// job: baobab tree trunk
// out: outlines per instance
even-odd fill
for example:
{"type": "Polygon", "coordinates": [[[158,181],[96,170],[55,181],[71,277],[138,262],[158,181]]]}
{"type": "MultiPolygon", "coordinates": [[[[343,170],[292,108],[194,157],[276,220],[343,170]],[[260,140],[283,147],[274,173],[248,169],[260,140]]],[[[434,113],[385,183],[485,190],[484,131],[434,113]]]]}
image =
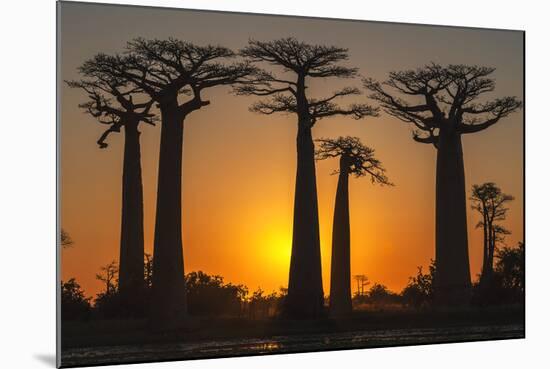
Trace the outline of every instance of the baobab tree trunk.
{"type": "Polygon", "coordinates": [[[450,306],[463,305],[469,302],[471,285],[468,250],[466,206],[465,180],[461,135],[450,128],[449,130],[440,129],[437,156],[436,193],[436,265],[435,298],[436,304],[443,306],[450,306]]]}
{"type": "Polygon", "coordinates": [[[487,264],[487,279],[490,280],[493,274],[493,264],[495,247],[496,239],[496,233],[493,224],[490,224],[489,230],[490,234],[489,243],[488,257],[487,264]]]}
{"type": "Polygon", "coordinates": [[[344,156],[340,157],[340,172],[338,182],[333,221],[332,248],[330,298],[329,312],[331,316],[341,316],[351,313],[352,309],[351,293],[350,242],[350,225],[349,206],[348,183],[349,176],[348,171],[348,165],[344,156]]]}
{"type": "Polygon", "coordinates": [[[288,294],[286,299],[284,315],[290,318],[314,318],[320,316],[323,310],[323,289],[322,282],[318,209],[313,141],[309,123],[300,119],[297,138],[297,171],[295,191],[292,251],[290,266],[288,294]]]}
{"type": "Polygon", "coordinates": [[[187,314],[182,242],[182,219],[181,214],[182,172],[183,124],[184,116],[178,111],[177,102],[170,104],[161,104],[161,135],[158,178],[153,267],[152,299],[151,314],[152,322],[156,328],[165,328],[185,318],[187,314]]]}
{"type": "Polygon", "coordinates": [[[119,289],[123,310],[132,315],[143,313],[144,271],[143,265],[144,253],[143,218],[143,193],[141,167],[139,134],[137,123],[127,122],[124,127],[124,146],[122,192],[122,204],[121,237],[119,267],[119,289]]]}
{"type": "Polygon", "coordinates": [[[487,214],[486,216],[485,211],[484,209],[483,222],[483,252],[482,269],[480,277],[480,284],[485,284],[485,282],[487,275],[487,267],[489,251],[489,233],[487,221],[487,214]]]}

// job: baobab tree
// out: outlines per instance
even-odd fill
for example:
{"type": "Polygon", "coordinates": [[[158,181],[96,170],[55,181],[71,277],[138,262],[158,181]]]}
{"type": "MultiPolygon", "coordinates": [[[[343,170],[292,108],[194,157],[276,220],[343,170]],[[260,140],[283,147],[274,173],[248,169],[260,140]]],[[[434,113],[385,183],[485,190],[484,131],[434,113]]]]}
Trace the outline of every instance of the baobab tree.
{"type": "Polygon", "coordinates": [[[490,280],[493,274],[495,249],[498,243],[503,242],[505,235],[510,234],[508,230],[496,222],[505,220],[508,210],[506,206],[510,201],[515,200],[513,196],[504,193],[495,183],[489,182],[480,185],[473,185],[470,199],[473,203],[471,207],[481,215],[482,219],[475,227],[483,228],[483,256],[482,269],[480,277],[480,283],[485,284],[490,280]]]}
{"type": "Polygon", "coordinates": [[[413,127],[413,138],[416,142],[433,145],[437,149],[436,182],[436,264],[435,296],[436,304],[443,305],[465,304],[469,301],[471,285],[468,251],[465,182],[462,142],[462,136],[482,131],[494,125],[521,107],[521,102],[515,97],[505,97],[479,103],[481,95],[494,91],[495,81],[490,76],[496,69],[482,66],[454,65],[443,66],[436,64],[431,64],[415,70],[395,71],[390,73],[388,79],[382,83],[369,79],[364,80],[365,87],[373,93],[369,97],[379,102],[385,112],[408,124],[413,127]]]}
{"type": "Polygon", "coordinates": [[[372,183],[383,185],[391,185],[385,174],[385,170],[379,160],[375,158],[374,149],[363,145],[358,137],[347,137],[333,139],[318,139],[319,146],[316,152],[317,161],[332,158],[339,158],[339,169],[333,173],[338,175],[338,181],[333,220],[331,274],[329,314],[333,316],[339,316],[351,313],[352,309],[351,293],[350,238],[349,189],[349,176],[361,177],[368,176],[372,183]]]}
{"type": "Polygon", "coordinates": [[[362,274],[358,275],[354,275],[353,277],[357,284],[357,290],[356,295],[357,297],[362,296],[364,295],[364,291],[365,287],[369,285],[370,283],[367,276],[362,274]]]}
{"type": "Polygon", "coordinates": [[[206,89],[235,83],[255,69],[244,63],[227,64],[222,61],[235,57],[234,51],[221,46],[200,46],[173,38],[166,40],[136,38],[127,44],[126,53],[122,55],[99,55],[95,60],[97,70],[104,72],[128,82],[140,89],[154,101],[160,110],[161,131],[154,244],[153,281],[151,315],[155,328],[171,327],[175,322],[183,320],[187,315],[183,259],[181,204],[182,182],[182,163],[184,122],[191,113],[209,105],[210,101],[203,99],[202,94],[206,89]]]}
{"type": "Polygon", "coordinates": [[[111,75],[97,70],[96,59],[90,59],[83,64],[79,71],[85,77],[81,81],[69,81],[68,86],[82,89],[88,96],[89,100],[79,106],[101,123],[108,126],[96,143],[101,149],[108,148],[107,137],[114,132],[120,132],[123,128],[124,135],[121,222],[119,270],[119,289],[122,307],[130,314],[140,314],[143,310],[143,303],[142,299],[144,290],[143,262],[144,252],[143,195],[140,137],[139,125],[143,123],[154,125],[155,115],[150,111],[154,101],[150,100],[139,103],[135,100],[143,97],[142,90],[131,85],[127,82],[111,75]]]}
{"type": "Polygon", "coordinates": [[[60,234],[60,244],[62,247],[63,248],[67,248],[71,247],[74,243],[74,242],[68,232],[66,231],[62,228],[60,234]]]}
{"type": "Polygon", "coordinates": [[[288,292],[284,308],[284,315],[295,318],[315,318],[322,314],[323,306],[323,298],[317,193],[315,173],[314,145],[312,135],[312,129],[319,120],[336,116],[349,116],[356,119],[377,115],[377,110],[366,104],[352,104],[347,107],[340,106],[335,101],[340,98],[361,94],[357,88],[347,87],[337,91],[326,97],[314,98],[306,94],[309,80],[320,78],[354,78],[357,74],[357,69],[339,64],[348,59],[348,50],[340,47],[306,44],[290,37],[267,42],[250,40],[248,46],[241,50],[241,55],[251,62],[271,66],[277,73],[265,70],[258,70],[248,78],[248,83],[237,86],[237,94],[261,96],[266,98],[253,104],[250,110],[257,113],[269,115],[276,113],[293,114],[297,119],[297,167],[294,204],[293,235],[289,277],[288,292]]]}

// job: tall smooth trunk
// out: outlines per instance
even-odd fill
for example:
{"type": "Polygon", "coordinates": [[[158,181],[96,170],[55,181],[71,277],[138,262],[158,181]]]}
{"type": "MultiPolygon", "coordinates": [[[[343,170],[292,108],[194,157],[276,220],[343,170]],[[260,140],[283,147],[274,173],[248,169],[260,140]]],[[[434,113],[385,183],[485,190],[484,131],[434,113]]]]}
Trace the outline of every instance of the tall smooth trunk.
{"type": "Polygon", "coordinates": [[[122,192],[122,209],[119,269],[119,290],[123,307],[126,312],[133,315],[143,313],[144,271],[143,267],[144,251],[143,218],[143,195],[139,134],[137,123],[128,122],[124,127],[124,146],[122,192]]]}
{"type": "Polygon", "coordinates": [[[156,216],[154,242],[153,276],[151,318],[157,328],[163,328],[183,319],[187,314],[183,259],[181,202],[182,190],[182,174],[183,124],[184,116],[178,111],[176,102],[169,104],[161,104],[161,134],[159,164],[157,194],[156,216]]]}
{"type": "Polygon", "coordinates": [[[450,131],[440,130],[437,155],[436,194],[436,265],[435,298],[436,304],[443,306],[452,306],[469,304],[471,286],[468,249],[465,186],[465,179],[462,146],[460,134],[450,131]]]}
{"type": "Polygon", "coordinates": [[[486,280],[487,274],[487,266],[489,254],[489,232],[488,225],[487,216],[485,213],[483,216],[483,252],[482,269],[480,277],[480,284],[484,284],[486,280]]]}
{"type": "Polygon", "coordinates": [[[347,166],[344,162],[345,158],[341,157],[340,172],[338,182],[335,204],[333,223],[332,246],[331,273],[330,298],[329,313],[333,316],[339,316],[348,314],[352,312],[351,289],[350,246],[350,227],[349,204],[349,195],[348,184],[349,176],[347,172],[347,166]]]}
{"type": "Polygon", "coordinates": [[[311,128],[299,121],[297,141],[297,169],[294,204],[293,236],[289,278],[288,294],[286,299],[284,315],[291,318],[315,318],[321,315],[323,310],[323,291],[321,269],[318,207],[317,196],[314,153],[314,146],[311,133],[311,128]]]}

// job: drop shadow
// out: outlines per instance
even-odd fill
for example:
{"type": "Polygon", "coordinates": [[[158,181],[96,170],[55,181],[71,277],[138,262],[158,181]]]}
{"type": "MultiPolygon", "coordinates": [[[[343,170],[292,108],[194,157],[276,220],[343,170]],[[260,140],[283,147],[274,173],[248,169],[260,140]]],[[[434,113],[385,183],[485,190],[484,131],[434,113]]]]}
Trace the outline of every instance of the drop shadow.
{"type": "Polygon", "coordinates": [[[54,354],[34,354],[33,356],[36,360],[45,364],[51,367],[55,368],[57,363],[56,362],[56,355],[54,354]]]}

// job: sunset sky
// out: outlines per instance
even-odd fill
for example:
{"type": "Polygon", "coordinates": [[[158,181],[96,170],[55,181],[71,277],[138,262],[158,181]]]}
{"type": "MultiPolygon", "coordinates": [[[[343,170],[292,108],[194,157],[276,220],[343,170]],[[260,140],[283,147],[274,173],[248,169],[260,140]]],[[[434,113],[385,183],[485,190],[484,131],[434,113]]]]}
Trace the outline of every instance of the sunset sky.
{"type": "MultiPolygon", "coordinates": [[[[203,94],[212,104],[188,116],[185,128],[183,182],[183,222],[185,271],[202,271],[223,276],[227,281],[269,291],[287,286],[292,234],[292,217],[296,164],[296,117],[291,115],[263,116],[249,112],[248,108],[257,98],[232,95],[230,88],[214,88],[203,94]]],[[[199,44],[218,44],[237,50],[245,45],[249,39],[268,40],[291,36],[305,42],[349,48],[348,65],[358,67],[361,75],[383,80],[391,70],[416,68],[431,62],[446,64],[475,64],[495,67],[496,90],[482,99],[510,95],[523,99],[523,34],[519,32],[269,16],[62,3],[60,20],[61,80],[79,79],[77,67],[96,54],[122,52],[127,41],[137,37],[166,39],[173,37],[199,44]]],[[[366,274],[372,282],[378,282],[399,293],[419,265],[426,267],[435,255],[435,150],[433,146],[413,142],[409,125],[383,113],[380,117],[357,120],[341,117],[320,121],[313,129],[314,137],[358,136],[366,145],[374,148],[395,187],[376,187],[366,178],[350,178],[350,192],[352,274],[366,274]]],[[[61,224],[74,241],[74,245],[62,251],[62,279],[76,278],[88,295],[95,295],[103,286],[94,278],[100,267],[119,257],[123,133],[111,134],[108,149],[99,149],[96,142],[106,127],[77,107],[87,99],[86,95],[63,84],[61,88],[60,144],[61,152],[61,224]]],[[[503,224],[513,233],[506,239],[509,246],[523,239],[523,112],[517,112],[484,132],[463,136],[467,191],[475,184],[491,181],[516,198],[511,204],[508,218],[503,224]]],[[[141,126],[146,251],[152,254],[160,131],[158,127],[141,126]]],[[[324,290],[328,294],[332,221],[337,178],[331,174],[338,164],[336,159],[317,162],[317,176],[324,290]]],[[[469,208],[468,219],[471,275],[474,280],[480,269],[482,250],[482,231],[474,228],[480,217],[469,208]]],[[[361,87],[361,81],[326,79],[312,84],[308,91],[313,97],[326,95],[343,86],[361,87]]],[[[364,95],[341,102],[365,102],[368,98],[364,95]]]]}

